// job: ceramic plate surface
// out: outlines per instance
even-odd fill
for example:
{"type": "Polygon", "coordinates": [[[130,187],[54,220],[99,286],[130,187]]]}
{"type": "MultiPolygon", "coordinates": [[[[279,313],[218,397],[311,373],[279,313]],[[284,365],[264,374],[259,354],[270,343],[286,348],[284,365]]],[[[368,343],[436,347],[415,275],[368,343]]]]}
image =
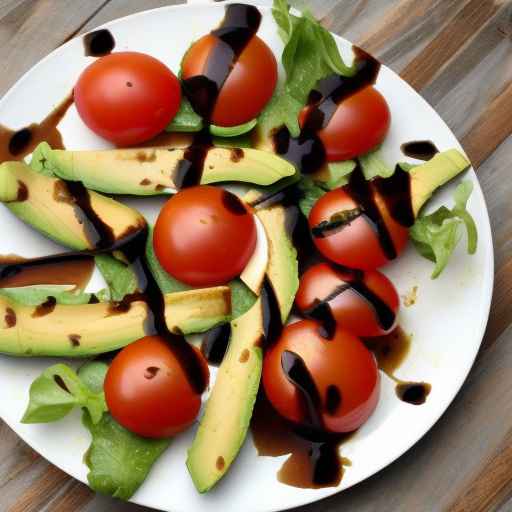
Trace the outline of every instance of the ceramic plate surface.
{"type": "MultiPolygon", "coordinates": [[[[489,219],[483,196],[474,172],[470,170],[466,176],[476,184],[468,206],[478,226],[479,244],[477,253],[470,258],[465,252],[464,242],[460,244],[447,270],[436,280],[429,279],[433,265],[410,248],[397,262],[385,267],[384,272],[393,280],[401,296],[418,285],[418,297],[415,306],[401,308],[399,321],[406,332],[414,334],[411,351],[396,375],[404,380],[427,381],[433,385],[426,404],[419,406],[406,404],[396,398],[392,382],[383,375],[380,404],[372,417],[341,450],[352,462],[339,487],[319,490],[303,490],[280,484],[275,475],[285,458],[258,457],[250,436],[228,474],[214,490],[203,496],[196,492],[185,466],[186,452],[193,439],[194,428],[179,436],[156,464],[147,480],[133,498],[133,502],[172,512],[249,511],[269,512],[297,506],[321,499],[360,482],[392,462],[422,437],[446,409],[463,383],[478,351],[489,313],[493,276],[493,254],[489,219]]],[[[22,425],[19,421],[27,403],[28,389],[34,378],[55,361],[50,359],[22,359],[0,356],[0,415],[23,439],[48,460],[77,479],[86,482],[87,467],[81,461],[90,441],[88,433],[81,425],[78,412],[57,423],[45,425],[22,425]]],[[[192,41],[218,25],[224,14],[224,4],[174,6],[139,13],[107,24],[116,39],[116,51],[133,50],[148,53],[160,59],[176,73],[182,56],[192,41]]],[[[42,119],[69,93],[80,73],[94,59],[85,57],[81,37],[59,48],[31,69],[0,101],[0,123],[17,128],[42,119]]],[[[408,85],[383,65],[376,85],[388,101],[392,115],[391,129],[383,147],[384,155],[389,163],[404,159],[399,149],[402,142],[429,138],[442,150],[460,146],[452,132],[430,106],[408,85]]],[[[62,248],[44,238],[10,214],[6,208],[0,206],[0,224],[2,228],[1,254],[13,253],[29,257],[59,252],[62,248]]],[[[73,106],[59,126],[68,149],[98,149],[110,147],[86,128],[73,106]]],[[[262,7],[263,19],[259,34],[279,56],[282,48],[269,7],[262,7]]],[[[129,200],[144,213],[150,222],[155,219],[164,199],[129,200]]],[[[429,205],[433,209],[442,204],[452,204],[453,183],[443,189],[429,205]]],[[[343,55],[351,55],[349,42],[336,38],[343,55]]],[[[100,277],[95,276],[90,289],[103,287],[100,277]]]]}

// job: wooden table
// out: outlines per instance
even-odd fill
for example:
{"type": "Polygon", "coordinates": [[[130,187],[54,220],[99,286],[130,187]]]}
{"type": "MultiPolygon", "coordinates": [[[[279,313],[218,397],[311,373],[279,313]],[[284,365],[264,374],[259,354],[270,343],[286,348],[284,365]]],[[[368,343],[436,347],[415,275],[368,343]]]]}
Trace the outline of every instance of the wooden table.
{"type": "MultiPolygon", "coordinates": [[[[512,328],[512,253],[512,118],[512,0],[309,0],[310,8],[329,29],[350,39],[377,56],[416,88],[442,116],[461,141],[473,162],[485,194],[491,217],[496,259],[496,275],[493,304],[487,330],[478,359],[467,381],[451,407],[433,429],[412,449],[382,472],[350,490],[316,504],[298,509],[303,512],[358,511],[512,511],[512,328]]],[[[72,37],[109,20],[141,10],[181,2],[166,0],[0,0],[0,96],[29,68],[53,49],[72,37]]],[[[141,512],[147,509],[96,495],[84,485],[52,466],[31,449],[0,421],[0,512],[117,512],[141,512]]]]}

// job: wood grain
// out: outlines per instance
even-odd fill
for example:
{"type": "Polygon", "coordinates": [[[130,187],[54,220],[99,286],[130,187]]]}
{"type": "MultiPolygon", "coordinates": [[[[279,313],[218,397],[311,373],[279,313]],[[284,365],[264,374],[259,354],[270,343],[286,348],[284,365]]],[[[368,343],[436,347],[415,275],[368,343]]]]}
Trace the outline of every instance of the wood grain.
{"type": "MultiPolygon", "coordinates": [[[[512,246],[512,204],[511,198],[512,124],[512,0],[310,0],[309,6],[325,25],[370,51],[412,83],[443,117],[461,141],[475,164],[490,212],[496,257],[495,297],[482,349],[468,380],[450,408],[429,433],[411,450],[385,470],[352,489],[316,504],[300,508],[296,512],[331,512],[350,509],[358,512],[465,511],[512,510],[512,246]]],[[[0,95],[44,55],[73,35],[120,16],[171,3],[164,0],[89,0],[82,2],[67,0],[0,0],[0,95]]],[[[0,423],[0,511],[17,512],[142,512],[148,509],[94,494],[85,486],[51,466],[17,438],[8,427],[0,423]]]]}

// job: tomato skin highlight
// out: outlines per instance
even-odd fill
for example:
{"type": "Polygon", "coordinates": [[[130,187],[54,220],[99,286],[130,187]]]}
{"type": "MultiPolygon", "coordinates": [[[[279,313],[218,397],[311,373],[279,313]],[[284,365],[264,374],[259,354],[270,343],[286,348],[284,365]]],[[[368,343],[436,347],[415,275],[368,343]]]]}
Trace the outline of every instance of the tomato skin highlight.
{"type": "MultiPolygon", "coordinates": [[[[228,127],[243,124],[253,119],[261,112],[272,96],[277,83],[278,74],[275,56],[265,42],[255,35],[244,49],[223,85],[216,101],[211,118],[211,122],[218,126],[228,127]]],[[[182,65],[182,76],[184,80],[203,73],[208,59],[214,46],[217,44],[218,40],[214,35],[208,34],[193,44],[184,57],[182,65]]]]}
{"type": "Polygon", "coordinates": [[[301,357],[313,378],[322,400],[322,419],[327,431],[335,433],[344,433],[356,430],[370,417],[378,402],[380,390],[380,378],[374,356],[357,337],[347,331],[337,328],[333,339],[327,340],[320,335],[318,324],[311,320],[302,320],[285,327],[280,338],[267,352],[264,359],[263,374],[263,385],[268,399],[281,416],[294,423],[300,423],[303,419],[301,412],[300,394],[292,383],[287,378],[282,368],[281,358],[284,351],[294,352],[301,357]],[[333,385],[338,388],[341,398],[338,408],[330,413],[325,410],[326,402],[327,388],[333,385]]]}
{"type": "Polygon", "coordinates": [[[164,64],[150,55],[134,52],[118,52],[99,58],[85,69],[80,76],[74,88],[74,98],[77,110],[84,123],[95,133],[119,146],[135,145],[150,139],[162,131],[177,113],[181,99],[181,89],[178,79],[164,64]]]}
{"type": "MultiPolygon", "coordinates": [[[[398,293],[389,279],[379,271],[372,270],[364,272],[362,279],[363,285],[380,298],[395,315],[395,322],[386,329],[381,326],[373,306],[352,288],[344,291],[328,302],[332,313],[338,325],[356,335],[364,337],[381,336],[391,332],[396,326],[396,319],[400,304],[398,293]]],[[[339,269],[335,269],[326,263],[321,263],[311,267],[301,276],[299,288],[295,300],[298,308],[303,313],[313,306],[317,300],[323,300],[337,288],[354,280],[354,276],[349,273],[339,269]]]]}
{"type": "MultiPolygon", "coordinates": [[[[373,86],[368,86],[349,97],[340,103],[326,127],[318,131],[317,133],[325,148],[327,161],[331,162],[350,159],[366,153],[383,142],[389,130],[391,119],[389,107],[384,97],[373,86]]],[[[305,107],[300,113],[299,122],[302,127],[310,107],[305,107]]]]}
{"type": "Polygon", "coordinates": [[[243,203],[234,195],[220,188],[203,185],[182,190],[170,199],[163,207],[155,225],[153,243],[156,256],[164,269],[179,280],[193,286],[212,286],[224,284],[240,274],[247,264],[255,249],[257,240],[256,227],[253,215],[243,203]]]}
{"type": "MultiPolygon", "coordinates": [[[[107,373],[104,386],[106,400],[110,413],[122,426],[139,435],[151,438],[163,438],[172,436],[186,429],[196,419],[201,403],[201,396],[195,393],[179,363],[165,340],[158,336],[147,336],[127,346],[118,353],[112,362],[107,373]]],[[[195,350],[204,362],[204,371],[208,381],[209,373],[208,366],[199,350],[195,350]]]]}
{"type": "MultiPolygon", "coordinates": [[[[366,270],[372,270],[383,266],[389,261],[379,242],[378,236],[371,224],[361,215],[336,233],[327,234],[323,237],[313,236],[313,240],[317,248],[323,256],[335,263],[351,268],[366,270]]],[[[344,189],[340,188],[328,192],[315,203],[310,213],[308,221],[311,229],[318,225],[323,221],[328,221],[333,214],[359,207],[344,189]]],[[[408,230],[396,222],[390,215],[384,202],[375,195],[377,205],[393,241],[394,246],[397,256],[403,252],[408,240],[408,230]]]]}

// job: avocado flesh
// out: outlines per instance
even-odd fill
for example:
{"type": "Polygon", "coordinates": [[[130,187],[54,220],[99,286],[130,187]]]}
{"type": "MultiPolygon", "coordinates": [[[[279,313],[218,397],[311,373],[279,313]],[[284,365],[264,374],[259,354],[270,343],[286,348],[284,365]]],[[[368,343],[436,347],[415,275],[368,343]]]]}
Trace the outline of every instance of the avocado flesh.
{"type": "Polygon", "coordinates": [[[238,453],[246,437],[259,386],[262,368],[262,353],[261,344],[263,336],[263,316],[261,299],[258,299],[251,308],[243,315],[231,322],[232,332],[227,352],[218,371],[216,381],[209,398],[201,421],[192,445],[188,452],[187,467],[197,490],[201,493],[207,492],[223,477],[238,453]]]}
{"type": "Polygon", "coordinates": [[[212,288],[195,289],[171,293],[165,295],[167,325],[172,332],[186,334],[203,332],[215,326],[228,321],[231,315],[231,292],[229,286],[217,286],[212,288]]]}
{"type": "MultiPolygon", "coordinates": [[[[60,179],[45,175],[34,171],[23,162],[5,162],[0,165],[0,201],[4,202],[7,208],[19,218],[48,237],[63,245],[76,250],[95,249],[88,237],[83,225],[79,222],[74,205],[66,200],[63,183],[60,179]],[[28,194],[26,199],[18,201],[12,198],[14,182],[18,187],[21,182],[26,188],[28,194]]],[[[110,226],[116,239],[121,239],[135,229],[140,229],[146,224],[143,216],[135,210],[121,203],[90,190],[90,199],[92,208],[103,221],[110,226]]]]}
{"type": "Polygon", "coordinates": [[[458,149],[452,149],[436,154],[432,159],[420,165],[413,168],[409,171],[412,203],[414,215],[416,217],[425,203],[430,199],[434,191],[452,179],[471,165],[468,159],[458,149]]]}
{"type": "MultiPolygon", "coordinates": [[[[218,482],[227,471],[238,453],[246,436],[259,386],[262,368],[262,352],[260,345],[264,337],[263,324],[262,299],[260,297],[248,312],[231,323],[232,331],[228,351],[220,367],[215,384],[208,400],[204,414],[192,445],[188,453],[187,466],[197,490],[202,493],[207,492],[218,482]]],[[[258,210],[256,214],[263,225],[267,236],[269,254],[268,265],[266,274],[276,295],[283,324],[287,320],[299,284],[297,254],[287,229],[286,209],[279,205],[266,209],[258,210]]]]}
{"type": "MultiPolygon", "coordinates": [[[[173,178],[177,166],[184,157],[186,148],[160,148],[121,149],[98,151],[78,151],[52,150],[48,145],[41,147],[37,147],[38,155],[43,155],[46,160],[44,164],[45,169],[64,179],[72,181],[81,181],[87,188],[101,192],[116,194],[151,195],[176,192],[176,187],[173,178]]],[[[246,182],[261,185],[268,185],[294,173],[294,167],[285,160],[275,155],[253,149],[227,148],[213,147],[208,151],[203,167],[203,172],[200,183],[207,184],[228,181],[246,182]]]]}
{"type": "Polygon", "coordinates": [[[276,205],[268,208],[257,210],[256,214],[262,223],[267,235],[269,250],[269,261],[267,269],[267,276],[273,288],[279,307],[283,324],[285,323],[291,310],[299,284],[297,253],[287,229],[287,213],[286,208],[281,205],[276,205]]]}
{"type": "MultiPolygon", "coordinates": [[[[83,357],[115,350],[146,336],[145,326],[148,316],[148,308],[144,301],[133,301],[127,311],[117,311],[112,303],[80,304],[57,304],[53,310],[44,316],[37,316],[37,306],[30,306],[21,304],[7,296],[0,296],[0,353],[21,356],[50,356],[83,357]]],[[[178,328],[183,332],[197,332],[198,325],[205,330],[225,320],[231,314],[230,287],[216,287],[192,291],[192,297],[182,297],[190,292],[165,294],[165,316],[168,327],[172,330],[178,328]],[[192,311],[188,316],[182,311],[188,308],[192,311]]]]}

